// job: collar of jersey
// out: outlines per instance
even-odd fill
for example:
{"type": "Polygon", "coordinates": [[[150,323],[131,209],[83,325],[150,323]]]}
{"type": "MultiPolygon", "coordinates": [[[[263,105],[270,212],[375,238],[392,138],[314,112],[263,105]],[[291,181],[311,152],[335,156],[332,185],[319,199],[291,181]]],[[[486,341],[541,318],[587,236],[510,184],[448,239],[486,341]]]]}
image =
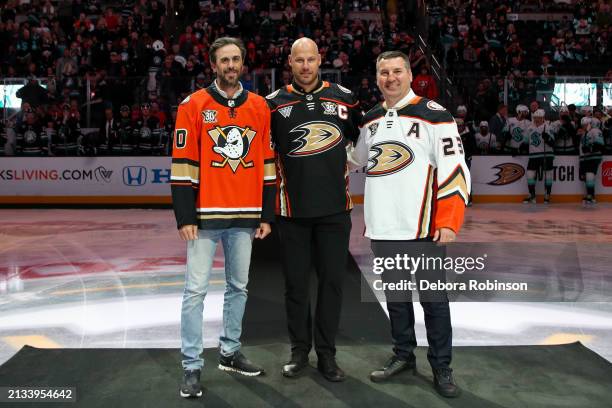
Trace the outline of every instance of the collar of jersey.
{"type": "MultiPolygon", "coordinates": [[[[224,106],[228,106],[229,108],[228,101],[227,94],[221,90],[216,87],[216,79],[209,87],[205,88],[207,92],[211,95],[216,102],[224,106]]],[[[243,104],[247,100],[248,92],[243,91],[242,85],[240,82],[240,87],[238,92],[236,94],[235,98],[231,98],[234,100],[234,107],[238,107],[243,104]]]]}
{"type": "Polygon", "coordinates": [[[294,81],[292,81],[291,86],[291,91],[295,93],[300,95],[307,94],[312,94],[317,93],[321,91],[325,88],[325,84],[323,81],[319,80],[313,91],[309,92],[307,92],[299,85],[294,81]]]}
{"type": "Polygon", "coordinates": [[[244,89],[242,84],[240,81],[238,82],[239,86],[233,98],[229,98],[226,92],[221,89],[220,88],[217,83],[216,78],[211,84],[220,95],[227,99],[236,99],[240,96],[244,89]]]}
{"type": "Polygon", "coordinates": [[[396,105],[390,108],[386,106],[388,105],[384,101],[382,104],[383,109],[387,110],[392,109],[398,110],[410,104],[411,101],[415,98],[416,98],[416,95],[412,89],[410,89],[407,95],[397,102],[396,105]]]}

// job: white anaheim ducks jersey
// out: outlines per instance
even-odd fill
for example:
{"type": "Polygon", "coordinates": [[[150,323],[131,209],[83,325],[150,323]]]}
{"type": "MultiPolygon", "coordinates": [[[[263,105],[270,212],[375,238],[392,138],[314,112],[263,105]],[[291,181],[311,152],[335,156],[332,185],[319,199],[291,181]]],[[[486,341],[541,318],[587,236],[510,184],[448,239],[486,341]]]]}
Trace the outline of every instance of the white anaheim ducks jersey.
{"type": "Polygon", "coordinates": [[[385,104],[378,104],[364,116],[358,143],[349,154],[349,161],[354,169],[367,164],[364,203],[366,237],[383,240],[409,240],[433,236],[436,229],[446,227],[458,232],[463,220],[463,214],[470,194],[470,175],[464,159],[463,148],[456,124],[450,113],[437,103],[417,96],[411,92],[394,107],[387,109],[385,104]]]}
{"type": "Polygon", "coordinates": [[[515,117],[513,117],[508,119],[506,126],[505,131],[509,133],[511,138],[510,141],[510,145],[512,148],[519,149],[522,144],[527,142],[526,137],[527,131],[531,123],[528,119],[519,120],[515,117]]]}
{"type": "Polygon", "coordinates": [[[534,123],[529,127],[526,134],[529,145],[529,153],[530,157],[534,158],[554,155],[554,134],[552,134],[549,124],[545,122],[538,126],[534,123]],[[545,132],[550,138],[550,142],[546,143],[544,136],[545,132]]]}

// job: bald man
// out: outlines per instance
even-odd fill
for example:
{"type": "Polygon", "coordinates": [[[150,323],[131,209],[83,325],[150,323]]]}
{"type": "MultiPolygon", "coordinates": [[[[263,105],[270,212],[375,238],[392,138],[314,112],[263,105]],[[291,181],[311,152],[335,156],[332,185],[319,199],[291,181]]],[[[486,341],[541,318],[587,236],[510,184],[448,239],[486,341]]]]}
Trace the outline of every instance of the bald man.
{"type": "Polygon", "coordinates": [[[291,345],[291,359],[282,368],[282,374],[287,377],[297,377],[307,365],[313,337],[318,361],[318,369],[327,380],[336,382],[345,380],[345,373],[337,366],[335,342],[338,329],[342,298],[342,285],[345,274],[351,225],[350,212],[353,206],[349,192],[345,145],[357,139],[359,133],[358,126],[361,116],[355,97],[349,89],[319,79],[320,56],[316,43],[309,38],[300,38],[292,46],[289,62],[293,75],[293,82],[266,97],[272,113],[272,139],[276,149],[278,181],[276,220],[281,240],[281,250],[286,287],[285,300],[289,334],[291,345]],[[312,265],[318,277],[316,303],[312,320],[310,284],[312,265]]]}

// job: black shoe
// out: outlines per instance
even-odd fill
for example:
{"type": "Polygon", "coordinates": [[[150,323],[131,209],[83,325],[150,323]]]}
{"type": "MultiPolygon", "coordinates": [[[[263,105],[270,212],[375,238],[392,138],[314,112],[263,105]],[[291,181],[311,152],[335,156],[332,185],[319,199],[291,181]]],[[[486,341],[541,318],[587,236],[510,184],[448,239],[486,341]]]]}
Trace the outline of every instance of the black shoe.
{"type": "Polygon", "coordinates": [[[408,361],[400,359],[400,357],[394,354],[385,364],[380,370],[373,371],[370,375],[370,380],[374,382],[380,382],[384,381],[393,376],[403,371],[408,370],[412,370],[414,374],[416,371],[416,363],[413,361],[408,361]]]}
{"type": "Polygon", "coordinates": [[[292,353],[290,361],[284,365],[281,370],[282,375],[289,378],[293,378],[299,375],[308,365],[309,360],[307,354],[301,353],[292,353]]]}
{"type": "Polygon", "coordinates": [[[434,377],[434,386],[436,390],[440,395],[444,397],[449,398],[457,397],[460,391],[454,380],[451,368],[446,367],[444,368],[432,369],[434,377]]]}
{"type": "Polygon", "coordinates": [[[200,382],[201,370],[198,369],[194,370],[184,370],[183,381],[180,390],[180,396],[185,398],[196,397],[201,397],[203,394],[202,388],[200,382]]]}
{"type": "Polygon", "coordinates": [[[319,356],[318,361],[318,369],[321,373],[328,381],[335,382],[341,382],[346,379],[344,371],[338,366],[336,360],[334,356],[319,356]]]}
{"type": "Polygon", "coordinates": [[[220,370],[239,373],[240,374],[248,376],[255,376],[262,375],[265,373],[264,369],[258,366],[250,361],[239,351],[230,356],[226,356],[220,355],[220,361],[218,367],[220,370]]]}

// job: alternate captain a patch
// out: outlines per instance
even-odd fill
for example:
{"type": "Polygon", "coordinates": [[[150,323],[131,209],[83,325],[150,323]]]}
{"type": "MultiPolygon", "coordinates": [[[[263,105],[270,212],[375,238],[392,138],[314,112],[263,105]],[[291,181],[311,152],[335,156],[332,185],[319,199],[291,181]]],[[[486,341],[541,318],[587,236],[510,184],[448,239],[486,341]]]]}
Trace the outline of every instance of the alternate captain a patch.
{"type": "Polygon", "coordinates": [[[370,147],[370,156],[368,162],[370,163],[366,171],[367,177],[377,177],[389,175],[400,171],[409,166],[414,160],[414,153],[408,146],[402,143],[394,141],[388,141],[375,144],[370,147]]]}
{"type": "Polygon", "coordinates": [[[339,128],[334,123],[320,121],[302,124],[292,129],[289,134],[298,136],[292,141],[296,145],[288,154],[288,156],[297,157],[319,154],[332,149],[342,141],[342,134],[339,128]]]}
{"type": "Polygon", "coordinates": [[[213,151],[221,156],[221,161],[212,160],[211,165],[213,167],[223,168],[228,164],[234,173],[240,165],[245,168],[249,168],[254,166],[253,161],[247,162],[244,160],[248,153],[252,141],[256,135],[256,131],[252,130],[247,126],[246,128],[231,125],[222,128],[218,126],[209,130],[208,133],[215,144],[213,151]]]}

